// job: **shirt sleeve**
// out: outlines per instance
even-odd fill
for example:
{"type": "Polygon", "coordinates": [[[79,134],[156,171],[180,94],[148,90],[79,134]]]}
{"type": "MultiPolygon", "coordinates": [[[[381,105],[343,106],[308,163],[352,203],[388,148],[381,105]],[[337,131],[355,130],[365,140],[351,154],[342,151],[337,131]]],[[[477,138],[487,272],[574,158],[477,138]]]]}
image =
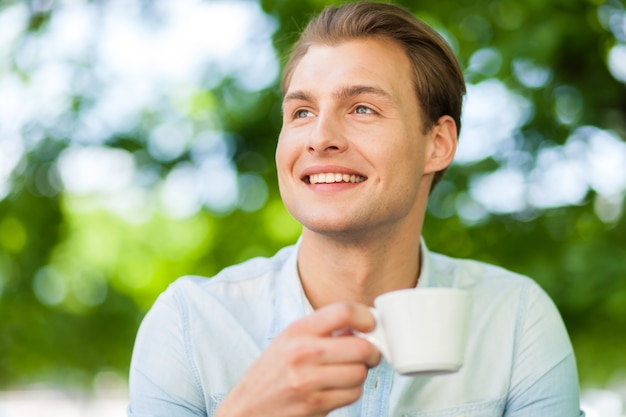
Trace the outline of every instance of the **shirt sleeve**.
{"type": "Polygon", "coordinates": [[[518,320],[512,377],[504,417],[524,417],[537,416],[574,417],[585,416],[580,409],[578,378],[574,353],[565,327],[557,308],[545,292],[537,285],[533,283],[526,293],[526,302],[522,302],[523,309],[518,320]]]}
{"type": "Polygon", "coordinates": [[[128,409],[128,417],[187,417],[207,415],[198,374],[191,355],[187,317],[177,298],[175,289],[171,287],[160,296],[144,319],[137,334],[131,363],[129,380],[130,402],[128,409]]]}

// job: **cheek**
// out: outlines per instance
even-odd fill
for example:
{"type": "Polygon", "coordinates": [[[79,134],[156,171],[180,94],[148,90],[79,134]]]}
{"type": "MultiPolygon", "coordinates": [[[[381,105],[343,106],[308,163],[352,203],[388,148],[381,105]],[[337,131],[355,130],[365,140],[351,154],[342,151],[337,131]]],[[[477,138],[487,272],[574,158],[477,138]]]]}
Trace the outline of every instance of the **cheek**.
{"type": "Polygon", "coordinates": [[[401,146],[394,144],[394,148],[381,153],[381,158],[380,160],[384,167],[383,169],[386,177],[386,181],[392,183],[395,189],[399,188],[406,191],[410,190],[416,187],[424,173],[425,164],[424,157],[424,150],[417,146],[401,146]]]}
{"type": "Polygon", "coordinates": [[[285,174],[290,171],[295,161],[296,157],[296,146],[294,146],[294,142],[289,140],[282,132],[279,137],[276,149],[275,158],[276,165],[279,177],[285,174]]]}
{"type": "Polygon", "coordinates": [[[395,136],[389,135],[383,143],[381,143],[376,152],[377,160],[385,166],[387,170],[395,173],[404,172],[408,170],[415,169],[415,166],[423,163],[425,150],[420,138],[415,137],[415,135],[410,135],[403,131],[399,132],[395,132],[395,136]]]}

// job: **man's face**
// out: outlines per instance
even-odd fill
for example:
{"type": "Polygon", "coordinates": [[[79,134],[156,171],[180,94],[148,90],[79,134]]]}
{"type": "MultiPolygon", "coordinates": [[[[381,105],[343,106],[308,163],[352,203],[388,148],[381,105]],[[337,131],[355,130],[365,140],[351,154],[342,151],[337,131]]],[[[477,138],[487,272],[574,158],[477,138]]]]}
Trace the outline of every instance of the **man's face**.
{"type": "Polygon", "coordinates": [[[279,138],[276,155],[280,191],[287,209],[305,228],[322,233],[360,232],[413,224],[426,201],[418,202],[418,190],[429,186],[433,171],[441,168],[432,167],[427,155],[432,152],[432,135],[423,133],[419,106],[414,91],[409,60],[401,47],[394,42],[374,39],[358,39],[334,45],[313,45],[295,68],[283,102],[283,126],[279,138]]]}

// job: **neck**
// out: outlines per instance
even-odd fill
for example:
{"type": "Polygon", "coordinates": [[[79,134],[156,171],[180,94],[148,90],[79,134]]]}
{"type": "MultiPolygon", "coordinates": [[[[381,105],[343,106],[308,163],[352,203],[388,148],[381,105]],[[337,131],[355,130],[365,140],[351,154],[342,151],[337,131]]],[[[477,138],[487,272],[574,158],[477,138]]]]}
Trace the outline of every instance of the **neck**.
{"type": "Polygon", "coordinates": [[[314,309],[339,301],[353,301],[372,306],[375,297],[391,290],[416,287],[420,268],[420,230],[412,228],[399,233],[387,233],[386,237],[378,233],[370,238],[362,236],[350,238],[322,235],[304,228],[298,260],[298,267],[304,291],[314,309]]]}

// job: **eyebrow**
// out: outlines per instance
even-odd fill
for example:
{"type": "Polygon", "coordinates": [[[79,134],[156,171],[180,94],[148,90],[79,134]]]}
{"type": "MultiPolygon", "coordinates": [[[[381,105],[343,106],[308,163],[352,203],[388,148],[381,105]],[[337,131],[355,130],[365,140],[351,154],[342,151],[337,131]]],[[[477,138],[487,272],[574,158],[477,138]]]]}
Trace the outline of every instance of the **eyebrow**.
{"type": "MultiPolygon", "coordinates": [[[[362,85],[355,85],[353,86],[348,86],[342,87],[333,93],[333,97],[339,99],[344,99],[358,96],[364,94],[368,94],[378,96],[392,103],[392,97],[388,92],[381,88],[372,86],[362,85]]],[[[308,91],[298,90],[287,94],[282,101],[285,103],[294,100],[309,101],[313,101],[312,96],[308,91]]]]}
{"type": "Polygon", "coordinates": [[[388,92],[381,88],[372,86],[362,85],[355,85],[353,86],[347,86],[341,88],[333,94],[334,97],[339,99],[355,97],[360,95],[365,94],[375,95],[388,100],[392,102],[392,97],[388,92]]]}
{"type": "Polygon", "coordinates": [[[283,100],[283,103],[290,101],[296,100],[307,101],[311,101],[311,95],[308,93],[304,91],[299,90],[290,93],[285,96],[283,100]]]}

